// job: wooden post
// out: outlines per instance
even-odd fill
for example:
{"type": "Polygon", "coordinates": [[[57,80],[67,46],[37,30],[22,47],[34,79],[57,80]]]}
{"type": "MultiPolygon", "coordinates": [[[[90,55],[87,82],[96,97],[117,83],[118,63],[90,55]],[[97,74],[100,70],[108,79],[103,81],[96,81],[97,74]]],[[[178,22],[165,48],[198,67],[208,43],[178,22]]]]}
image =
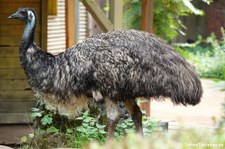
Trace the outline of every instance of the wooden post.
{"type": "Polygon", "coordinates": [[[40,9],[41,13],[41,25],[40,23],[41,29],[41,40],[40,38],[41,47],[47,51],[47,5],[48,5],[47,1],[41,1],[41,11],[40,9]]]}
{"type": "Polygon", "coordinates": [[[47,0],[48,5],[47,9],[48,7],[48,15],[57,15],[57,10],[58,12],[57,7],[57,0],[47,0]]]}
{"type": "MultiPolygon", "coordinates": [[[[141,25],[141,29],[144,30],[142,31],[153,32],[153,0],[142,0],[142,8],[141,25]]],[[[150,116],[150,100],[148,100],[148,101],[142,104],[141,103],[141,108],[146,111],[146,115],[149,116],[150,116]]]]}
{"type": "Polygon", "coordinates": [[[153,0],[142,0],[142,9],[141,24],[141,28],[143,31],[152,32],[153,32],[153,11],[154,7],[153,6],[153,0]]]}
{"type": "Polygon", "coordinates": [[[66,24],[65,22],[66,26],[66,47],[68,48],[75,44],[76,42],[75,36],[76,34],[75,27],[76,29],[75,24],[76,26],[75,21],[75,10],[73,9],[77,8],[75,6],[75,1],[73,0],[67,0],[65,1],[66,9],[66,15],[65,13],[66,19],[66,24]]]}
{"type": "Polygon", "coordinates": [[[109,14],[109,18],[113,24],[113,26],[114,30],[121,29],[122,29],[122,25],[123,13],[123,1],[121,0],[109,0],[110,7],[109,14]]]}

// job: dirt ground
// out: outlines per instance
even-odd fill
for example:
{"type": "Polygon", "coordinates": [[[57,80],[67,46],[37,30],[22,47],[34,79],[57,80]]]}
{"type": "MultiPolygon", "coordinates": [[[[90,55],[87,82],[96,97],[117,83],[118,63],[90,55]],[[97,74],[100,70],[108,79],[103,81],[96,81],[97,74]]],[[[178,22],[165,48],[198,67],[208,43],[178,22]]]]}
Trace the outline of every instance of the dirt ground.
{"type": "Polygon", "coordinates": [[[169,127],[170,129],[179,125],[191,126],[191,127],[195,126],[212,127],[212,128],[217,126],[216,125],[215,121],[219,120],[222,114],[222,104],[225,100],[225,92],[220,90],[219,88],[215,88],[214,83],[215,85],[215,82],[211,80],[202,79],[202,83],[204,92],[201,101],[198,105],[194,106],[176,106],[171,103],[168,98],[166,101],[159,102],[157,101],[152,101],[151,104],[151,117],[152,117],[157,120],[165,121],[169,122],[169,127]]]}

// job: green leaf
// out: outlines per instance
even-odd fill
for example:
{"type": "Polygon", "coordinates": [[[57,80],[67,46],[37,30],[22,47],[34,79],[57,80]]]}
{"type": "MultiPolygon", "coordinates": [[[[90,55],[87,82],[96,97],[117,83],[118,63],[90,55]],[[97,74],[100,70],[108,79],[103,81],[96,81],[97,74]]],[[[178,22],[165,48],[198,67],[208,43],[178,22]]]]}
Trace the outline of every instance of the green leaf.
{"type": "Polygon", "coordinates": [[[52,114],[47,114],[49,115],[45,115],[41,120],[41,123],[44,125],[52,124],[52,116],[51,118],[52,114]]]}
{"type": "Polygon", "coordinates": [[[96,126],[97,128],[102,129],[106,127],[106,125],[101,125],[97,123],[96,126]]]}
{"type": "Polygon", "coordinates": [[[21,137],[20,141],[23,143],[26,143],[28,139],[27,136],[22,136],[24,137],[21,137]]]}
{"type": "Polygon", "coordinates": [[[91,117],[86,117],[83,121],[87,123],[88,123],[93,120],[92,119],[91,117]]]}
{"type": "Polygon", "coordinates": [[[41,111],[37,108],[33,107],[32,109],[31,107],[32,112],[37,112],[41,111]]]}
{"type": "Polygon", "coordinates": [[[95,121],[91,121],[90,124],[92,126],[96,125],[95,124],[95,121]]]}
{"type": "Polygon", "coordinates": [[[77,117],[76,120],[83,120],[85,118],[81,117],[77,117]]]}
{"type": "Polygon", "coordinates": [[[39,112],[35,112],[31,113],[32,120],[33,119],[35,119],[37,117],[41,117],[43,115],[39,112]]]}
{"type": "Polygon", "coordinates": [[[82,125],[83,127],[87,127],[89,125],[86,123],[82,123],[82,125]]]}
{"type": "Polygon", "coordinates": [[[132,0],[131,3],[138,3],[140,1],[138,0],[132,0]]]}
{"type": "Polygon", "coordinates": [[[83,116],[88,116],[89,115],[89,111],[85,111],[83,114],[83,116]]]}
{"type": "Polygon", "coordinates": [[[119,126],[122,128],[127,128],[127,125],[123,123],[119,126]]]}
{"type": "Polygon", "coordinates": [[[52,126],[46,130],[48,131],[46,132],[53,133],[58,133],[59,131],[59,129],[55,128],[57,127],[52,126]]]}
{"type": "Polygon", "coordinates": [[[104,130],[100,129],[99,132],[99,133],[104,134],[108,133],[104,130]]]}
{"type": "Polygon", "coordinates": [[[72,134],[73,133],[73,129],[69,128],[67,128],[66,131],[67,134],[72,134]]]}
{"type": "Polygon", "coordinates": [[[81,132],[85,132],[85,131],[84,127],[80,127],[82,126],[78,127],[77,126],[76,131],[81,132]]]}
{"type": "Polygon", "coordinates": [[[109,8],[111,7],[107,6],[102,9],[107,12],[111,9],[109,8]]]}
{"type": "Polygon", "coordinates": [[[28,134],[29,139],[30,138],[34,138],[34,134],[32,133],[30,134],[28,134]]]}

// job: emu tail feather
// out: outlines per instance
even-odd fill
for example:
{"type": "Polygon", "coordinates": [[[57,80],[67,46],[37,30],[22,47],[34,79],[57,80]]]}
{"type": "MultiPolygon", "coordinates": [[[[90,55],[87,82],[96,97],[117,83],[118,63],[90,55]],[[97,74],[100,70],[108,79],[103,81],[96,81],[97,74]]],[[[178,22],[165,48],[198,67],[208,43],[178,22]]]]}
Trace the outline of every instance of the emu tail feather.
{"type": "Polygon", "coordinates": [[[202,95],[202,87],[201,82],[199,77],[192,66],[188,63],[186,62],[183,63],[183,68],[181,67],[180,71],[177,71],[177,75],[173,77],[172,75],[169,79],[169,84],[171,84],[172,90],[169,90],[168,93],[169,97],[171,98],[173,103],[175,104],[190,105],[195,105],[199,103],[202,95]]]}

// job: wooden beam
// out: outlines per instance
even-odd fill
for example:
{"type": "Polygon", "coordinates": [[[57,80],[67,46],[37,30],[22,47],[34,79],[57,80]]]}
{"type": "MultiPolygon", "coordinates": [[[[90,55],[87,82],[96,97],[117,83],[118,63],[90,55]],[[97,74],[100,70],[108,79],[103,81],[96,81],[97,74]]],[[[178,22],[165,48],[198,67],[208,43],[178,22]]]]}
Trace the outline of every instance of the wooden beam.
{"type": "Polygon", "coordinates": [[[40,21],[41,31],[40,42],[41,42],[40,44],[42,48],[43,49],[47,50],[47,1],[41,1],[41,11],[40,9],[41,13],[40,11],[41,15],[40,14],[41,18],[41,23],[40,21]]]}
{"type": "Polygon", "coordinates": [[[109,0],[110,7],[109,14],[109,18],[113,24],[114,28],[114,30],[121,29],[122,29],[123,11],[123,1],[121,0],[109,0]]]}
{"type": "Polygon", "coordinates": [[[0,103],[4,101],[10,102],[14,102],[14,101],[18,102],[22,102],[27,101],[25,102],[31,101],[35,101],[36,99],[36,98],[31,90],[16,90],[18,91],[12,90],[14,91],[0,91],[0,103]]]}
{"type": "MultiPolygon", "coordinates": [[[[0,144],[2,144],[8,145],[12,144],[14,146],[21,144],[21,139],[18,139],[24,137],[22,136],[26,136],[29,134],[33,134],[34,132],[33,127],[32,129],[32,124],[27,124],[29,122],[33,122],[30,115],[32,114],[30,113],[25,113],[27,114],[21,113],[12,113],[7,114],[3,113],[0,113],[0,117],[5,119],[0,119],[0,123],[1,121],[6,124],[1,124],[0,127],[0,133],[1,131],[0,140],[0,144]],[[10,119],[14,121],[16,124],[12,124],[10,120],[10,119]],[[22,121],[24,124],[17,124],[22,121]],[[7,122],[4,121],[7,120],[7,122]],[[16,119],[13,119],[14,118],[16,119]]],[[[13,149],[11,148],[1,147],[1,145],[0,146],[0,148],[3,149],[13,149]]]]}
{"type": "Polygon", "coordinates": [[[92,16],[95,20],[99,26],[104,32],[111,31],[114,29],[113,26],[113,25],[110,20],[106,17],[103,11],[99,6],[94,0],[82,0],[82,2],[88,11],[92,16]]]}
{"type": "Polygon", "coordinates": [[[76,26],[75,21],[75,10],[76,12],[75,7],[76,9],[75,5],[75,1],[73,0],[67,0],[65,1],[66,5],[66,16],[65,14],[66,18],[66,48],[72,47],[76,42],[75,36],[76,34],[75,27],[76,29],[75,24],[76,26]]]}
{"type": "MultiPolygon", "coordinates": [[[[12,69],[21,68],[20,61],[21,60],[17,57],[18,58],[0,58],[0,69],[5,69],[3,68],[8,69],[12,69]]],[[[1,85],[0,87],[1,89],[1,85]]]]}
{"type": "Polygon", "coordinates": [[[0,105],[0,113],[29,113],[31,112],[31,108],[34,107],[35,107],[36,103],[36,101],[27,101],[19,102],[21,101],[16,101],[10,102],[12,101],[8,101],[2,102],[1,100],[0,105]]]}
{"type": "Polygon", "coordinates": [[[141,28],[143,31],[152,32],[153,32],[153,11],[154,7],[153,6],[153,0],[142,0],[142,9],[141,24],[141,28]]]}
{"type": "Polygon", "coordinates": [[[25,74],[23,69],[22,68],[20,69],[11,69],[5,68],[7,69],[0,69],[0,79],[2,80],[6,80],[15,79],[13,80],[17,79],[19,80],[23,79],[27,79],[27,76],[25,74]]]}
{"type": "MultiPolygon", "coordinates": [[[[142,0],[142,8],[141,25],[141,29],[144,30],[142,31],[153,32],[153,7],[154,9],[153,4],[153,0],[142,0]]],[[[142,104],[141,103],[141,108],[145,111],[147,116],[150,116],[150,100],[148,100],[148,101],[142,104]]]]}
{"type": "Polygon", "coordinates": [[[30,86],[27,80],[0,80],[0,91],[22,91],[20,90],[24,91],[30,89],[30,86]]]}
{"type": "MultiPolygon", "coordinates": [[[[1,124],[0,127],[4,124],[25,124],[33,122],[31,117],[31,113],[29,112],[20,112],[22,113],[15,112],[17,113],[0,113],[0,118],[1,116],[0,123],[1,124]]],[[[34,107],[33,105],[32,107],[34,107]]],[[[29,108],[31,108],[30,106],[29,108]]]]}

